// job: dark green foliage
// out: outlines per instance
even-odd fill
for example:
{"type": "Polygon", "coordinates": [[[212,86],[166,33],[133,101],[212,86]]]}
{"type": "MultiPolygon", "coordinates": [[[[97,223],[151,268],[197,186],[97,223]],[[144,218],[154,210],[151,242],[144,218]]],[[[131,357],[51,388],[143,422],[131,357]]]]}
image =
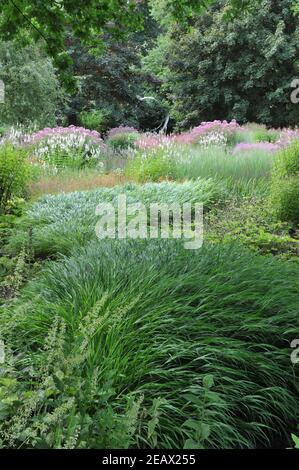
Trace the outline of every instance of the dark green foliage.
{"type": "Polygon", "coordinates": [[[106,37],[106,47],[100,56],[93,54],[93,51],[83,47],[80,43],[72,38],[68,39],[69,50],[73,60],[73,74],[80,78],[80,86],[78,92],[73,95],[68,105],[67,112],[69,121],[75,124],[78,120],[78,115],[82,110],[99,109],[106,115],[101,130],[103,131],[122,124],[145,129],[153,129],[159,126],[165,116],[165,112],[161,104],[154,102],[141,101],[140,97],[144,97],[146,84],[152,80],[150,75],[141,71],[140,58],[144,47],[139,36],[130,36],[130,41],[115,42],[110,37],[106,37]]]}
{"type": "MultiPolygon", "coordinates": [[[[132,0],[125,2],[121,0],[108,1],[104,0],[63,0],[42,5],[33,0],[2,0],[0,11],[0,35],[6,39],[17,38],[23,41],[33,39],[38,40],[43,38],[50,54],[55,57],[57,64],[63,67],[68,63],[67,57],[62,53],[65,49],[65,30],[72,30],[76,37],[88,44],[98,47],[103,45],[103,32],[107,30],[115,36],[123,38],[126,32],[142,28],[142,14],[144,7],[143,2],[132,0]]],[[[193,0],[188,2],[180,0],[167,0],[161,3],[171,18],[183,20],[187,18],[194,12],[201,12],[215,0],[193,0]]],[[[230,0],[232,11],[246,8],[257,0],[230,0]]],[[[149,2],[155,6],[156,1],[149,2]]]]}
{"type": "Polygon", "coordinates": [[[262,0],[251,14],[226,22],[223,16],[227,10],[225,1],[217,1],[211,10],[206,14],[192,22],[192,27],[187,29],[177,26],[170,29],[168,46],[164,55],[165,82],[164,89],[172,103],[172,111],[181,128],[187,128],[196,125],[200,122],[217,119],[236,119],[240,122],[256,122],[276,127],[296,125],[299,117],[299,107],[291,102],[291,82],[297,75],[296,63],[298,56],[298,23],[292,13],[292,0],[262,0]]]}
{"type": "Polygon", "coordinates": [[[120,0],[109,1],[79,0],[74,1],[66,0],[55,2],[42,3],[35,0],[20,0],[16,1],[2,0],[0,10],[0,36],[6,40],[15,39],[22,41],[43,40],[48,53],[55,58],[55,63],[59,68],[66,84],[70,86],[74,84],[74,78],[69,75],[70,58],[66,51],[66,31],[71,30],[76,37],[94,47],[99,48],[103,47],[103,30],[108,31],[116,36],[124,36],[128,31],[135,30],[141,26],[141,17],[138,11],[138,4],[134,1],[124,2],[120,0]]]}

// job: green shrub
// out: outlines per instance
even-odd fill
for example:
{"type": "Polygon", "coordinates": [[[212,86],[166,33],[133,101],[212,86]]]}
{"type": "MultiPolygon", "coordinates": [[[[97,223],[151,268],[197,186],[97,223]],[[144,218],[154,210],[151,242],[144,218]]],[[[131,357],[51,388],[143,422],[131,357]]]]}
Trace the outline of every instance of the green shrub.
{"type": "Polygon", "coordinates": [[[273,173],[271,189],[271,199],[275,210],[280,220],[291,222],[295,224],[299,224],[299,141],[295,141],[280,152],[277,156],[273,170],[273,173]]]}
{"type": "Polygon", "coordinates": [[[83,126],[84,127],[88,129],[95,130],[99,132],[103,132],[105,130],[108,116],[106,111],[98,109],[99,110],[88,111],[84,111],[80,113],[80,121],[83,126]]]}
{"type": "Polygon", "coordinates": [[[275,441],[282,441],[290,430],[295,429],[298,416],[298,371],[291,365],[288,343],[298,334],[298,266],[272,258],[258,256],[236,246],[207,246],[197,251],[185,250],[179,241],[108,241],[92,243],[75,251],[72,257],[49,263],[21,292],[15,305],[1,310],[0,321],[1,339],[5,339],[7,359],[0,372],[0,392],[1,400],[0,430],[3,447],[100,448],[150,447],[155,448],[182,448],[186,446],[212,448],[242,448],[271,447],[275,441]]]}
{"type": "Polygon", "coordinates": [[[0,137],[3,137],[5,134],[7,129],[6,127],[1,125],[0,128],[0,137]]]}
{"type": "Polygon", "coordinates": [[[263,142],[276,143],[279,138],[279,131],[272,129],[267,129],[266,126],[253,123],[245,125],[240,130],[235,133],[235,144],[243,143],[256,143],[263,142]]]}
{"type": "Polygon", "coordinates": [[[30,176],[30,168],[27,152],[21,149],[16,149],[9,145],[0,146],[0,211],[2,211],[6,208],[8,201],[16,197],[23,196],[25,192],[27,183],[28,183],[30,176]]]}
{"type": "Polygon", "coordinates": [[[268,152],[261,150],[256,150],[244,151],[234,154],[220,147],[211,147],[209,148],[191,148],[187,150],[179,148],[171,160],[171,165],[177,179],[193,179],[199,177],[204,178],[217,177],[221,179],[248,182],[252,180],[258,180],[270,177],[274,156],[268,152]]]}
{"type": "Polygon", "coordinates": [[[140,135],[136,132],[121,132],[116,134],[109,137],[106,142],[111,147],[115,150],[124,150],[130,148],[134,148],[136,142],[140,135]]]}
{"type": "Polygon", "coordinates": [[[295,224],[299,224],[299,175],[297,176],[279,179],[276,179],[272,184],[272,192],[271,196],[272,202],[278,218],[283,221],[291,222],[295,224]]]}
{"type": "Polygon", "coordinates": [[[291,435],[294,444],[294,448],[297,449],[299,449],[299,439],[296,435],[292,434],[292,437],[291,435]]]}
{"type": "Polygon", "coordinates": [[[291,176],[297,176],[299,173],[299,140],[295,140],[295,141],[285,148],[277,155],[273,169],[273,175],[275,179],[279,179],[291,176]]]}
{"type": "Polygon", "coordinates": [[[268,132],[268,142],[272,143],[276,143],[279,139],[279,135],[280,135],[279,131],[278,131],[274,129],[269,129],[268,132]]]}
{"type": "Polygon", "coordinates": [[[175,160],[170,157],[164,148],[158,148],[146,152],[146,153],[137,152],[134,157],[134,159],[129,161],[125,169],[125,174],[139,182],[145,182],[150,181],[157,182],[164,179],[174,179],[176,175],[175,167],[176,163],[175,160]]]}
{"type": "Polygon", "coordinates": [[[206,216],[205,221],[205,240],[214,243],[231,243],[234,241],[247,247],[264,255],[273,255],[299,263],[299,239],[295,237],[291,237],[290,233],[292,226],[286,223],[278,222],[277,217],[267,199],[262,195],[251,196],[232,199],[225,207],[221,208],[214,207],[206,216]]]}

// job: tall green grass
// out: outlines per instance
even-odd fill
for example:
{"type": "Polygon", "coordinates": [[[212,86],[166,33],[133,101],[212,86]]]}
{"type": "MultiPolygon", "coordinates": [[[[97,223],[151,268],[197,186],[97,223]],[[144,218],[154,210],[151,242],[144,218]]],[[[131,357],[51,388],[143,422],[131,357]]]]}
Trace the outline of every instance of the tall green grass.
{"type": "Polygon", "coordinates": [[[182,150],[182,155],[176,165],[176,179],[208,178],[212,177],[246,182],[270,177],[274,156],[268,152],[259,150],[245,151],[234,154],[221,147],[211,147],[206,149],[191,147],[185,155],[182,150]]]}
{"type": "Polygon", "coordinates": [[[185,250],[181,243],[172,241],[104,241],[88,243],[84,248],[74,250],[72,256],[47,264],[39,275],[27,285],[14,305],[0,312],[1,334],[7,345],[7,362],[1,370],[0,393],[6,398],[0,421],[0,437],[3,447],[149,447],[166,448],[203,447],[212,448],[270,446],[274,440],[280,439],[285,443],[286,435],[298,421],[298,379],[291,364],[289,342],[297,336],[299,326],[298,309],[298,267],[252,254],[236,246],[206,246],[197,252],[185,250]]]}

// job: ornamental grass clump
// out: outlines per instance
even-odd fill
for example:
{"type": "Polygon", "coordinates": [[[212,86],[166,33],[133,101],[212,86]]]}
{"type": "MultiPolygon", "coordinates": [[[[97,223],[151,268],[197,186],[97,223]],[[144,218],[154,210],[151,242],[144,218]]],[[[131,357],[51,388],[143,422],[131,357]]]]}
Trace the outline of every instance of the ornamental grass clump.
{"type": "Polygon", "coordinates": [[[176,152],[176,148],[169,142],[163,145],[155,146],[146,150],[141,150],[134,152],[133,157],[128,162],[125,169],[125,174],[129,177],[135,179],[136,181],[144,183],[150,181],[157,182],[161,180],[171,180],[175,178],[176,152]]]}
{"type": "Polygon", "coordinates": [[[1,367],[0,387],[3,403],[1,408],[0,431],[2,447],[75,448],[243,448],[270,447],[279,442],[287,448],[290,431],[295,430],[298,420],[298,377],[290,359],[290,341],[298,334],[298,266],[253,254],[235,245],[223,246],[208,246],[196,251],[185,250],[179,241],[103,241],[92,242],[55,262],[48,262],[36,278],[23,289],[14,305],[0,311],[1,339],[5,338],[8,361],[1,367]]]}
{"type": "Polygon", "coordinates": [[[204,147],[194,146],[190,146],[187,151],[182,149],[177,151],[178,157],[174,159],[173,167],[175,172],[175,178],[181,180],[186,178],[190,179],[201,178],[218,178],[222,180],[238,182],[243,182],[256,181],[269,178],[271,174],[271,170],[275,154],[261,149],[251,148],[235,153],[228,151],[225,147],[213,146],[204,147]]]}
{"type": "Polygon", "coordinates": [[[279,219],[283,221],[290,222],[296,225],[299,225],[299,140],[294,140],[290,145],[282,150],[278,155],[274,165],[273,172],[271,190],[271,197],[274,209],[276,212],[279,219]]]}

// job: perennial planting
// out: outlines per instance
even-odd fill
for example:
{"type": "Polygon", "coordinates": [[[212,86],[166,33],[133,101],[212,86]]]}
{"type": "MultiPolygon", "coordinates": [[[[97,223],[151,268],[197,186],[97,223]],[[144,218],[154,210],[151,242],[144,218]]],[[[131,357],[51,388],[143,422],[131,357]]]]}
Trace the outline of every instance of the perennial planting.
{"type": "MultiPolygon", "coordinates": [[[[74,1],[1,0],[0,15],[0,449],[96,449],[82,458],[94,457],[96,465],[116,464],[134,468],[143,463],[177,465],[202,463],[200,449],[285,449],[285,456],[295,456],[299,443],[299,126],[299,83],[297,79],[299,50],[299,0],[152,0],[74,1]]],[[[234,464],[231,453],[225,455],[234,464]]]]}
{"type": "Polygon", "coordinates": [[[25,195],[25,180],[19,170],[20,154],[41,171],[35,178],[55,177],[55,172],[77,181],[79,190],[84,166],[89,168],[88,178],[103,172],[105,158],[114,169],[107,177],[121,175],[125,184],[88,190],[55,195],[46,194],[27,209],[18,224],[6,227],[0,260],[0,341],[5,334],[8,361],[0,371],[0,394],[5,404],[0,406],[0,447],[100,448],[159,447],[250,448],[289,444],[289,437],[297,422],[298,388],[287,345],[298,332],[297,293],[299,243],[297,238],[298,204],[294,200],[298,176],[290,162],[297,162],[296,130],[269,131],[265,128],[240,126],[237,122],[216,121],[203,123],[187,132],[172,134],[142,133],[126,125],[111,129],[104,138],[96,131],[74,126],[49,128],[33,132],[15,128],[5,133],[0,144],[0,159],[15,175],[15,195],[7,184],[6,197],[1,200],[2,211],[10,212],[14,198],[25,195]],[[144,205],[147,213],[154,202],[165,206],[191,204],[191,211],[200,203],[204,209],[204,247],[189,254],[180,240],[97,240],[95,233],[97,204],[115,204],[123,193],[129,204],[144,205]],[[290,174],[277,176],[278,168],[283,168],[293,168],[290,174]]]}

